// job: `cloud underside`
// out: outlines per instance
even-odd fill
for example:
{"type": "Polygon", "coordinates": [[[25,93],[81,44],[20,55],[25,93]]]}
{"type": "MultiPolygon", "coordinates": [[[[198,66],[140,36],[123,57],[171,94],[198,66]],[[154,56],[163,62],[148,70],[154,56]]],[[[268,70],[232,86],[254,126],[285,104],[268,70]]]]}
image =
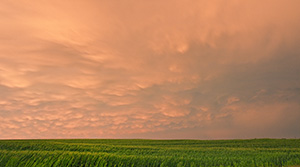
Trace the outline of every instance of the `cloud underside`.
{"type": "Polygon", "coordinates": [[[231,138],[276,137],[300,137],[299,129],[300,109],[300,66],[299,1],[270,0],[245,2],[233,1],[223,2],[219,0],[207,1],[153,1],[145,2],[129,1],[123,2],[101,1],[79,1],[65,2],[61,1],[39,2],[3,0],[0,5],[0,138],[162,138],[191,138],[208,139],[231,138]]]}

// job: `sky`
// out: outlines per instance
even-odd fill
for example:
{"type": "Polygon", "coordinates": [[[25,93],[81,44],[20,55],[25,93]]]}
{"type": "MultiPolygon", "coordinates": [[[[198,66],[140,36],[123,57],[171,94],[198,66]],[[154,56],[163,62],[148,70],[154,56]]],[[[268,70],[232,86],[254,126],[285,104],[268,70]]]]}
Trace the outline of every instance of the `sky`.
{"type": "Polygon", "coordinates": [[[30,0],[1,0],[0,5],[0,139],[82,138],[136,138],[159,139],[233,139],[256,138],[300,138],[300,0],[163,0],[153,0],[149,1],[135,0],[118,1],[108,0],[75,0],[69,1],[53,0],[49,1],[45,0],[36,1],[30,0]]]}

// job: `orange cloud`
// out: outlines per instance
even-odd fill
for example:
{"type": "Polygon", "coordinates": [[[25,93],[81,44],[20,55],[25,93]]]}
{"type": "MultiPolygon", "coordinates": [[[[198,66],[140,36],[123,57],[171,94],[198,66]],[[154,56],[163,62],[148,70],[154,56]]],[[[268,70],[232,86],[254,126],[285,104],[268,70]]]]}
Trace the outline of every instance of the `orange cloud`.
{"type": "Polygon", "coordinates": [[[205,1],[190,0],[183,2],[179,0],[171,1],[149,1],[145,2],[129,1],[124,2],[106,1],[83,1],[75,0],[70,3],[65,1],[37,2],[21,0],[17,2],[2,0],[0,6],[0,138],[105,138],[112,137],[185,138],[236,138],[259,137],[299,137],[298,129],[299,109],[300,60],[299,55],[299,1],[268,0],[243,2],[233,0],[224,2],[219,0],[205,1]],[[255,132],[258,127],[261,131],[255,132]]]}

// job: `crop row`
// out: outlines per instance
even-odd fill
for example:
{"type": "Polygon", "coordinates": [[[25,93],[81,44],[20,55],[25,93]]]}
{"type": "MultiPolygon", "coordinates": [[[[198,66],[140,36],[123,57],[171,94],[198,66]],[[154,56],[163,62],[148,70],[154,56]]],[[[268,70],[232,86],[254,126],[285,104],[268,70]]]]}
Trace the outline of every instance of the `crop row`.
{"type": "Polygon", "coordinates": [[[300,140],[276,140],[264,139],[262,140],[241,140],[219,141],[180,140],[4,140],[0,141],[0,166],[6,167],[27,166],[43,166],[47,167],[70,166],[153,166],[157,167],[164,166],[287,166],[300,165],[300,140]],[[265,144],[259,148],[260,143],[265,144]]]}

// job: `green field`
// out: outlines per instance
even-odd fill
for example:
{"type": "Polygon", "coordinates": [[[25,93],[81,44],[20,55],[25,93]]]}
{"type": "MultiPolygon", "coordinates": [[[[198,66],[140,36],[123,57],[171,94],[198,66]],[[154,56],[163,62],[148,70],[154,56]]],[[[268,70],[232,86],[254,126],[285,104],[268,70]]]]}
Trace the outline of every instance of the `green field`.
{"type": "Polygon", "coordinates": [[[43,166],[47,167],[82,166],[134,166],[138,167],[149,166],[215,166],[295,166],[300,165],[300,139],[264,139],[242,140],[138,140],[82,139],[73,139],[69,140],[0,140],[0,167],[11,167],[18,166],[22,167],[43,166]]]}

